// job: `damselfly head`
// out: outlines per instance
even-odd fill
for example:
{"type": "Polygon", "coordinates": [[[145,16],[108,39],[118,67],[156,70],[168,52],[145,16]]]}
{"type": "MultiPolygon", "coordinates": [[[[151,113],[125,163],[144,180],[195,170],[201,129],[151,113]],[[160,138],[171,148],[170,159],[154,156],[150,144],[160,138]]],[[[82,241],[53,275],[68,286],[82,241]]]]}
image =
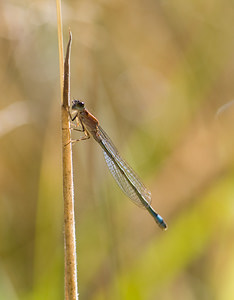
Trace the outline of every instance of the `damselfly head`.
{"type": "Polygon", "coordinates": [[[73,101],[72,99],[72,110],[83,110],[84,108],[84,102],[74,99],[73,101]]]}

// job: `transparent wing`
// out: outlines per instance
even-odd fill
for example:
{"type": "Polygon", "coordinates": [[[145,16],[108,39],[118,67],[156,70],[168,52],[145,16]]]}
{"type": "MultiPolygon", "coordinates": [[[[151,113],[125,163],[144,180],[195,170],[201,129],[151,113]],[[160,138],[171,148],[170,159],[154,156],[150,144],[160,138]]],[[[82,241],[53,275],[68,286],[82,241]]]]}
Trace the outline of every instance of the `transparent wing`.
{"type": "Polygon", "coordinates": [[[98,125],[98,133],[100,140],[99,142],[103,149],[104,155],[105,160],[110,171],[119,186],[123,191],[133,202],[139,206],[146,206],[146,204],[151,204],[151,193],[144,185],[141,181],[138,176],[128,164],[122,159],[114,145],[111,140],[102,128],[98,125]],[[145,205],[141,202],[146,202],[145,205]]]}

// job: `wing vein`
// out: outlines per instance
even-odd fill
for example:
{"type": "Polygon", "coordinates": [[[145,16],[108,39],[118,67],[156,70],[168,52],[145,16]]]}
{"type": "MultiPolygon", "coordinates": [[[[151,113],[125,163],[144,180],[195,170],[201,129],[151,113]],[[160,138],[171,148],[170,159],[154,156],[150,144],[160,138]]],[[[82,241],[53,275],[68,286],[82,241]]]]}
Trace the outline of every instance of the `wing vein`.
{"type": "Polygon", "coordinates": [[[98,133],[100,140],[100,145],[102,146],[105,160],[108,167],[112,175],[119,186],[122,190],[133,202],[139,206],[146,206],[151,204],[151,195],[150,191],[146,188],[138,176],[133,170],[122,158],[111,140],[104,130],[98,125],[98,133]]]}

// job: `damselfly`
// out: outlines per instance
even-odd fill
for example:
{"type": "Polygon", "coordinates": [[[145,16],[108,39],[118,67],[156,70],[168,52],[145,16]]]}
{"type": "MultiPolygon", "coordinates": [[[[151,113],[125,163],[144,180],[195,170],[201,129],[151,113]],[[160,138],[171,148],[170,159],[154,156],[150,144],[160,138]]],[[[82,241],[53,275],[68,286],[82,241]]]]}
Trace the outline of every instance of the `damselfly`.
{"type": "Polygon", "coordinates": [[[76,141],[88,139],[92,135],[95,140],[99,143],[102,148],[104,155],[105,160],[110,171],[119,186],[123,191],[133,202],[142,207],[146,208],[151,215],[154,219],[161,229],[166,230],[167,226],[163,219],[151,206],[151,192],[147,189],[133,170],[121,157],[119,153],[111,140],[104,130],[101,127],[98,120],[85,108],[84,103],[78,100],[72,100],[72,109],[73,113],[75,113],[74,117],[71,117],[72,121],[76,120],[77,126],[81,125],[81,130],[86,134],[76,141]]]}

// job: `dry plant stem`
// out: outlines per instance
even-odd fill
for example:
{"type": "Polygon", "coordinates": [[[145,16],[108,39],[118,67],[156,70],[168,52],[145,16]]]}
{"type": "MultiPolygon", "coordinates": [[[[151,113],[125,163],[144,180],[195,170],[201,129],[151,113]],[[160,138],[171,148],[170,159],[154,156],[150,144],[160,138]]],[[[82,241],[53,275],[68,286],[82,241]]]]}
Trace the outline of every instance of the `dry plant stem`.
{"type": "Polygon", "coordinates": [[[76,249],[75,229],[74,208],[74,194],[73,179],[72,156],[72,148],[70,142],[71,138],[69,126],[69,109],[70,87],[70,52],[72,37],[70,32],[70,38],[68,43],[66,55],[64,65],[64,84],[63,93],[62,116],[62,135],[63,157],[63,183],[64,205],[64,222],[65,244],[65,295],[66,299],[71,300],[78,300],[77,274],[76,249]]]}
{"type": "MultiPolygon", "coordinates": [[[[64,58],[63,49],[63,43],[62,24],[61,5],[61,0],[56,0],[57,17],[58,37],[59,58],[60,80],[61,98],[61,104],[63,104],[63,98],[64,80],[64,63],[63,56],[64,58]]],[[[64,289],[65,299],[67,300],[68,298],[67,284],[66,267],[66,257],[65,246],[64,249],[64,256],[65,266],[64,289]]],[[[62,115],[62,111],[61,114],[61,124],[63,119],[62,115]]],[[[64,236],[64,246],[65,244],[65,234],[64,236]]]]}
{"type": "Polygon", "coordinates": [[[60,78],[61,96],[61,102],[62,104],[63,86],[64,73],[63,56],[63,42],[62,27],[62,23],[61,6],[61,2],[60,0],[56,0],[57,16],[58,35],[59,55],[59,60],[60,74],[60,78]]]}

